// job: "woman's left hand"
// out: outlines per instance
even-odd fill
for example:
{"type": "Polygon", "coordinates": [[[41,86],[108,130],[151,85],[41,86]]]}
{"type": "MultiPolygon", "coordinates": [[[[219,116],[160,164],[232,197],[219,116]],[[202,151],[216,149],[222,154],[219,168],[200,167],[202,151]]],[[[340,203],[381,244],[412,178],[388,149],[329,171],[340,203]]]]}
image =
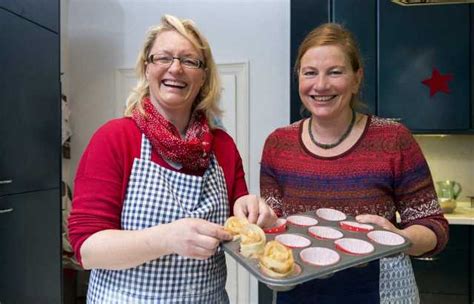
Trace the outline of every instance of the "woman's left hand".
{"type": "Polygon", "coordinates": [[[376,215],[372,214],[364,214],[356,216],[356,220],[361,223],[371,224],[375,224],[387,230],[403,235],[403,232],[394,225],[387,219],[381,216],[376,215]]]}
{"type": "Polygon", "coordinates": [[[238,217],[242,217],[247,218],[250,223],[255,223],[261,227],[269,227],[273,225],[277,219],[277,217],[275,213],[272,209],[261,197],[251,194],[240,197],[235,203],[233,209],[234,215],[238,217]]]}
{"type": "Polygon", "coordinates": [[[436,246],[437,242],[436,234],[430,229],[424,226],[420,225],[411,225],[404,229],[399,229],[393,225],[390,221],[383,217],[376,215],[366,214],[356,216],[356,220],[362,223],[370,223],[378,225],[385,229],[399,234],[410,240],[413,245],[404,252],[413,256],[419,256],[423,254],[433,250],[436,246]]]}

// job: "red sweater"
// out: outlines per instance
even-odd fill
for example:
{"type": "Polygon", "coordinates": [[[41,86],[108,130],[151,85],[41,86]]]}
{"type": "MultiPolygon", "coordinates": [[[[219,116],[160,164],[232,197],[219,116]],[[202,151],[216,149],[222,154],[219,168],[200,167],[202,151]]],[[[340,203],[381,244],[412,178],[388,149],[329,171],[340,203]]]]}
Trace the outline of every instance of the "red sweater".
{"type": "MultiPolygon", "coordinates": [[[[84,241],[93,234],[99,231],[109,229],[121,229],[121,212],[134,159],[140,157],[140,151],[142,134],[132,119],[128,118],[120,118],[108,122],[95,133],[83,154],[76,173],[72,211],[68,221],[69,238],[77,259],[81,262],[80,249],[84,241]]],[[[216,128],[213,132],[214,137],[213,150],[219,164],[224,171],[231,213],[234,201],[244,195],[248,194],[241,158],[233,140],[227,133],[216,128]]],[[[184,170],[177,170],[172,167],[153,150],[151,158],[152,161],[166,168],[184,173],[202,176],[204,172],[191,172],[184,170]]]]}
{"type": "Polygon", "coordinates": [[[374,116],[370,116],[362,136],[352,148],[338,156],[330,157],[321,157],[310,152],[304,145],[301,139],[303,120],[276,130],[267,138],[262,155],[260,178],[260,190],[263,198],[274,198],[268,201],[278,215],[287,215],[309,211],[324,207],[334,208],[353,216],[366,213],[383,216],[395,224],[397,210],[401,218],[400,228],[404,228],[416,224],[428,227],[436,234],[438,242],[434,250],[424,255],[431,255],[440,252],[445,246],[448,240],[448,224],[437,201],[437,197],[428,165],[417,143],[407,128],[400,124],[374,116]]]}

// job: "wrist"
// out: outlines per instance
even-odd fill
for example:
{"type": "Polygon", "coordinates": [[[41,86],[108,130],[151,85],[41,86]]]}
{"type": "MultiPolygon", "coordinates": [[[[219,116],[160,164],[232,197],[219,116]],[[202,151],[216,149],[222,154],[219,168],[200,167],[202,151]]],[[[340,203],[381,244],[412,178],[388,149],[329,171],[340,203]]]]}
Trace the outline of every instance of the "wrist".
{"type": "Polygon", "coordinates": [[[147,229],[145,236],[145,243],[148,249],[154,256],[159,257],[164,255],[168,255],[174,253],[171,246],[170,241],[170,233],[169,224],[159,224],[161,225],[154,226],[147,229]]]}

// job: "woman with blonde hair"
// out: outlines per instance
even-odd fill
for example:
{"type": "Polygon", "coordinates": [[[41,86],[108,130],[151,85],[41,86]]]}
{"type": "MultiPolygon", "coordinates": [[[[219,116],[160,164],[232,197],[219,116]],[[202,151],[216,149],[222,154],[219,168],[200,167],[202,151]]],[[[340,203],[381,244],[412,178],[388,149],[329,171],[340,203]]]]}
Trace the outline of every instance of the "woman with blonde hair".
{"type": "Polygon", "coordinates": [[[160,25],[150,29],[137,61],[138,83],[128,99],[125,117],[108,122],[94,134],[81,159],[76,176],[72,213],[69,219],[69,236],[77,257],[85,269],[92,269],[88,293],[88,303],[228,303],[225,290],[226,272],[225,258],[219,242],[233,239],[222,227],[231,212],[261,226],[270,225],[277,219],[272,210],[258,197],[248,194],[241,159],[234,142],[228,134],[212,125],[212,118],[221,114],[218,105],[220,89],[217,71],[208,42],[191,21],[167,15],[162,18],[160,25]]]}

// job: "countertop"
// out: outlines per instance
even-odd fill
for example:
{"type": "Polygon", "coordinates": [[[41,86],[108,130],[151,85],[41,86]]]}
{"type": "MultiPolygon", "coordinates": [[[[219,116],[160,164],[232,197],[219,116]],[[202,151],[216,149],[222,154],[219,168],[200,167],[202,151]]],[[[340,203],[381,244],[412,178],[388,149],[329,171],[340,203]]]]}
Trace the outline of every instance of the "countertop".
{"type": "Polygon", "coordinates": [[[457,206],[455,210],[451,213],[445,213],[445,217],[451,225],[474,225],[474,208],[472,208],[470,202],[457,202],[457,206]]]}

